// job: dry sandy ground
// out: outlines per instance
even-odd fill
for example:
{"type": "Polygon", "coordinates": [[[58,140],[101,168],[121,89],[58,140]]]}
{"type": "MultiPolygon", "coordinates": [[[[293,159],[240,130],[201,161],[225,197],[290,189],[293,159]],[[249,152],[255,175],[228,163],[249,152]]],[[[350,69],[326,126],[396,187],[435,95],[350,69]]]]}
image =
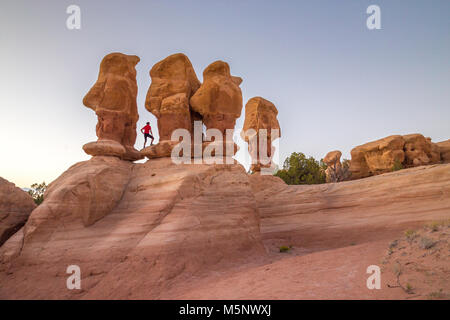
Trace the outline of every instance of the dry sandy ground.
{"type": "Polygon", "coordinates": [[[411,243],[403,233],[391,241],[382,240],[301,255],[289,253],[280,253],[272,256],[273,261],[267,261],[255,266],[240,267],[234,271],[210,276],[202,280],[174,288],[167,293],[167,298],[172,297],[183,299],[450,299],[450,249],[449,244],[450,226],[448,222],[433,233],[428,229],[415,231],[415,238],[411,243]],[[381,271],[381,288],[369,290],[366,284],[368,278],[372,273],[366,273],[369,265],[378,265],[381,271]],[[426,249],[421,246],[421,241],[424,237],[432,241],[433,247],[426,249]],[[400,285],[397,279],[398,269],[400,285]]]}

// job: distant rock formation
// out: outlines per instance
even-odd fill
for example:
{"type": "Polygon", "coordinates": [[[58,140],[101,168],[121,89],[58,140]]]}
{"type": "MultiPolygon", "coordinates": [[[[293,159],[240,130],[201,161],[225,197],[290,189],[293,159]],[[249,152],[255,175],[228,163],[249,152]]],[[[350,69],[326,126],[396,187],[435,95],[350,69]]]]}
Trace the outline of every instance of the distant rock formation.
{"type": "Polygon", "coordinates": [[[7,180],[0,177],[0,246],[24,225],[27,220],[29,215],[36,205],[30,195],[7,180]]]}
{"type": "Polygon", "coordinates": [[[225,138],[225,129],[234,129],[235,125],[236,119],[240,117],[243,104],[241,90],[239,86],[243,80],[238,77],[231,76],[229,66],[226,62],[220,61],[216,61],[209,65],[203,72],[203,78],[204,82],[193,96],[190,101],[193,110],[201,115],[204,123],[207,129],[213,128],[219,130],[225,138]]]}
{"type": "Polygon", "coordinates": [[[411,167],[430,164],[439,163],[441,159],[440,156],[440,149],[436,144],[432,143],[430,138],[426,138],[420,134],[410,134],[405,136],[397,135],[393,135],[355,147],[351,152],[351,161],[350,165],[351,179],[357,179],[388,172],[392,171],[395,164],[401,165],[403,167],[411,167]]]}
{"type": "Polygon", "coordinates": [[[273,103],[261,97],[252,97],[247,103],[245,107],[245,119],[242,133],[241,134],[242,138],[248,143],[249,151],[250,155],[256,156],[256,159],[252,159],[257,163],[252,164],[251,169],[254,172],[261,171],[261,167],[270,167],[272,163],[266,164],[262,164],[259,158],[259,138],[258,134],[260,129],[265,129],[267,134],[267,157],[271,159],[273,155],[274,148],[272,146],[272,140],[281,137],[280,126],[277,117],[278,111],[273,103]],[[246,133],[248,129],[253,129],[256,136],[254,143],[249,142],[255,137],[246,133]],[[272,129],[278,130],[278,135],[275,137],[272,136],[272,129]]]}
{"type": "Polygon", "coordinates": [[[437,147],[438,146],[441,156],[441,161],[445,163],[449,163],[450,161],[450,139],[448,140],[436,143],[437,147]]]}
{"type": "Polygon", "coordinates": [[[435,144],[431,142],[431,138],[426,138],[420,134],[410,134],[408,135],[404,135],[405,144],[403,148],[405,153],[405,165],[409,167],[413,166],[417,166],[430,164],[434,164],[440,162],[440,154],[439,147],[435,144]]]}
{"type": "Polygon", "coordinates": [[[135,65],[140,61],[139,57],[132,55],[127,55],[120,53],[112,53],[105,56],[101,62],[99,74],[97,81],[83,99],[83,104],[96,112],[98,119],[96,130],[98,141],[88,143],[83,146],[84,151],[93,156],[115,156],[125,160],[135,161],[142,158],[139,152],[133,147],[136,139],[136,123],[138,119],[137,105],[136,101],[137,91],[136,74],[135,65]]]}
{"type": "Polygon", "coordinates": [[[158,128],[160,141],[170,140],[173,131],[177,129],[185,129],[192,133],[194,120],[201,120],[200,116],[194,112],[190,106],[190,99],[200,86],[200,83],[197,77],[190,61],[187,56],[181,53],[177,53],[167,57],[153,66],[150,72],[150,76],[152,81],[147,93],[145,104],[146,109],[154,115],[158,120],[158,128]]]}
{"type": "Polygon", "coordinates": [[[329,182],[338,182],[344,180],[344,174],[342,166],[340,159],[342,154],[341,151],[337,150],[336,151],[332,151],[328,153],[327,154],[323,160],[323,162],[327,165],[327,169],[325,171],[326,177],[326,181],[329,182]]]}

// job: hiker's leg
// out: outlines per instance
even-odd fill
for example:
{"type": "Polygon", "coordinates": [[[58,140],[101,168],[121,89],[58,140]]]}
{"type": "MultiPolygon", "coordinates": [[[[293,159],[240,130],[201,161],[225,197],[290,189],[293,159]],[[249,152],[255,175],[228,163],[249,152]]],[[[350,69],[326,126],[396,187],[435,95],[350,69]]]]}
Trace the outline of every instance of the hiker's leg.
{"type": "Polygon", "coordinates": [[[144,140],[145,138],[144,143],[144,147],[143,147],[144,149],[147,141],[147,137],[144,133],[144,140]]]}

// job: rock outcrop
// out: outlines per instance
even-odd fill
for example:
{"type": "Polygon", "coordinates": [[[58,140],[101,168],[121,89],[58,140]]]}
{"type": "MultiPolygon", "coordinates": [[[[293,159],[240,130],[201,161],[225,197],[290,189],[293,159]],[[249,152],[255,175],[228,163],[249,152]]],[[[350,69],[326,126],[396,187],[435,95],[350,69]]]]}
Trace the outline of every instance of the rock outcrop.
{"type": "Polygon", "coordinates": [[[420,134],[411,134],[405,135],[403,137],[405,141],[404,149],[405,155],[405,165],[409,167],[414,166],[433,164],[440,162],[440,153],[439,149],[435,144],[431,142],[431,138],[426,138],[420,134]]]}
{"type": "Polygon", "coordinates": [[[193,110],[201,115],[204,123],[207,129],[218,129],[225,138],[225,129],[234,129],[235,125],[236,119],[240,117],[243,104],[241,90],[239,86],[243,80],[238,77],[231,76],[229,66],[226,62],[220,61],[216,61],[209,65],[203,72],[203,83],[197,91],[191,98],[190,102],[193,110]]]}
{"type": "Polygon", "coordinates": [[[441,161],[445,163],[449,163],[450,161],[450,139],[445,141],[444,141],[436,143],[436,144],[439,149],[439,150],[441,157],[441,161]]]}
{"type": "MultiPolygon", "coordinates": [[[[390,240],[405,229],[432,221],[449,218],[450,197],[442,196],[450,193],[450,164],[433,165],[407,169],[370,178],[334,184],[288,186],[277,177],[254,174],[248,176],[240,165],[174,165],[168,158],[156,159],[143,164],[134,164],[111,157],[96,157],[71,168],[53,183],[51,194],[47,194],[41,210],[34,210],[27,224],[0,248],[0,298],[17,299],[102,299],[251,298],[336,297],[337,288],[350,287],[340,297],[370,296],[364,284],[367,278],[366,267],[382,258],[373,252],[373,242],[382,241],[384,253],[390,240]],[[128,181],[119,202],[104,216],[86,228],[83,217],[76,204],[87,204],[90,192],[80,191],[81,185],[66,182],[79,180],[84,175],[91,176],[97,166],[128,171],[128,181]],[[81,290],[67,290],[67,265],[80,265],[82,279],[81,290]],[[52,202],[56,197],[55,193],[65,189],[69,204],[52,202]],[[292,254],[279,254],[281,245],[292,245],[292,254]],[[303,268],[297,269],[291,259],[299,259],[303,268]],[[332,288],[316,285],[334,280],[332,288]],[[303,282],[308,286],[302,290],[292,291],[303,282]],[[333,277],[322,279],[332,267],[333,277]],[[300,279],[298,284],[288,285],[293,279],[300,279]],[[318,264],[325,272],[313,271],[318,264]],[[370,259],[360,259],[370,253],[370,259]],[[286,266],[281,273],[280,264],[286,266]],[[282,280],[288,275],[289,281],[282,280]]],[[[377,297],[386,298],[393,290],[385,289],[377,297]]],[[[105,185],[92,183],[90,189],[99,191],[105,185]]]]}
{"type": "Polygon", "coordinates": [[[338,182],[343,180],[344,178],[344,174],[342,166],[340,159],[342,155],[342,153],[338,150],[337,150],[329,152],[323,159],[323,162],[327,165],[327,169],[325,171],[326,177],[326,181],[329,182],[338,182]]]}
{"type": "Polygon", "coordinates": [[[403,163],[405,159],[405,155],[403,149],[405,142],[403,137],[399,135],[394,135],[361,145],[351,150],[351,162],[350,164],[351,178],[356,179],[371,176],[391,171],[395,162],[403,163]]]}
{"type": "Polygon", "coordinates": [[[158,120],[158,128],[160,141],[171,140],[172,132],[177,129],[185,129],[192,133],[194,120],[201,120],[200,116],[194,112],[190,106],[190,99],[201,85],[187,56],[181,53],[177,53],[167,57],[153,66],[150,72],[151,84],[147,93],[145,104],[146,109],[154,115],[158,120]]]}
{"type": "Polygon", "coordinates": [[[426,138],[420,134],[411,134],[403,136],[397,135],[389,136],[354,148],[351,152],[351,161],[350,165],[351,179],[357,179],[388,172],[393,170],[394,165],[405,167],[409,167],[439,163],[440,161],[440,152],[438,147],[432,142],[430,138],[426,138]]]}
{"type": "Polygon", "coordinates": [[[95,111],[98,118],[96,130],[98,141],[89,143],[83,146],[84,151],[93,156],[115,156],[125,160],[132,161],[142,159],[142,157],[134,147],[136,136],[136,123],[139,117],[137,111],[137,105],[136,100],[137,92],[136,73],[135,66],[140,61],[139,57],[132,55],[127,55],[120,53],[112,53],[105,56],[100,65],[99,75],[97,81],[83,99],[83,104],[87,107],[95,111]]]}
{"type": "Polygon", "coordinates": [[[249,152],[252,158],[252,162],[251,171],[261,171],[261,167],[271,167],[274,148],[272,145],[273,140],[281,137],[280,126],[277,117],[278,111],[273,103],[261,97],[254,97],[248,101],[245,107],[245,119],[242,133],[241,134],[242,138],[248,143],[249,152]],[[268,163],[262,163],[259,153],[264,151],[259,149],[261,135],[266,135],[267,144],[264,157],[268,160],[268,163]]]}
{"type": "Polygon", "coordinates": [[[1,247],[0,254],[0,297],[57,298],[161,298],[171,284],[208,270],[213,271],[263,255],[265,251],[261,241],[258,210],[245,170],[241,165],[174,165],[170,158],[154,159],[143,164],[135,164],[112,157],[95,157],[90,160],[74,165],[49,186],[44,202],[31,215],[26,225],[12,238],[1,247]],[[82,277],[82,292],[67,289],[65,280],[67,265],[80,265],[82,277]],[[28,282],[24,279],[37,272],[39,276],[28,282]],[[5,279],[10,272],[14,272],[14,278],[5,279]]]}
{"type": "Polygon", "coordinates": [[[27,220],[29,215],[36,205],[30,195],[7,180],[0,177],[0,246],[24,225],[27,220]]]}

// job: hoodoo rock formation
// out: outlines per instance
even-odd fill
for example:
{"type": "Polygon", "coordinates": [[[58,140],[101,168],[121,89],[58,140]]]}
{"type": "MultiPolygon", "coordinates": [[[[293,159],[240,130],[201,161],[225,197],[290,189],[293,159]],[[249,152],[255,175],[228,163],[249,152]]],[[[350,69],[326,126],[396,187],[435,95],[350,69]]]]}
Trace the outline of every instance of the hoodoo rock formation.
{"type": "Polygon", "coordinates": [[[142,150],[141,154],[150,159],[170,156],[177,141],[171,141],[172,132],[176,129],[186,129],[194,139],[194,121],[202,121],[207,129],[217,129],[220,134],[203,137],[200,131],[201,142],[192,140],[191,157],[195,157],[194,144],[201,143],[201,150],[213,156],[225,155],[228,148],[234,154],[238,149],[230,137],[227,141],[226,129],[234,130],[236,120],[241,115],[242,103],[242,94],[239,86],[242,81],[239,77],[231,76],[228,64],[222,61],[217,61],[209,65],[203,73],[204,83],[200,84],[190,61],[184,54],[179,53],[170,56],[159,62],[151,69],[150,74],[152,81],[146,97],[146,109],[157,117],[160,141],[157,145],[151,146],[142,150]],[[202,142],[205,137],[210,141],[202,142]]]}
{"type": "Polygon", "coordinates": [[[145,103],[146,109],[154,115],[158,120],[158,128],[160,141],[171,140],[172,132],[177,129],[185,129],[192,133],[194,120],[201,120],[200,116],[194,112],[190,106],[190,99],[200,86],[200,83],[197,77],[190,61],[187,56],[181,53],[176,53],[164,59],[153,66],[150,72],[150,76],[152,81],[148,91],[145,103]]]}
{"type": "MultiPolygon", "coordinates": [[[[193,120],[202,119],[208,129],[233,129],[242,109],[241,78],[231,77],[228,65],[220,60],[208,66],[204,73],[204,82],[200,87],[189,60],[181,54],[171,56],[152,67],[152,83],[147,98],[146,108],[157,116],[162,141],[144,153],[152,160],[142,163],[133,163],[140,155],[133,147],[136,136],[136,73],[134,67],[140,58],[116,53],[105,57],[101,64],[99,79],[83,101],[85,105],[95,110],[99,119],[97,127],[98,141],[84,146],[85,151],[94,156],[89,160],[75,164],[49,185],[44,196],[44,202],[32,211],[26,223],[0,247],[0,299],[231,299],[404,298],[407,293],[384,286],[379,290],[367,290],[367,266],[379,264],[390,242],[407,228],[421,226],[425,222],[450,219],[450,163],[411,168],[374,177],[330,185],[287,185],[278,177],[259,174],[248,175],[241,164],[177,164],[169,157],[172,149],[171,130],[183,128],[191,132],[193,120]],[[77,265],[81,273],[81,288],[69,290],[67,267],[77,265]]],[[[352,149],[352,165],[356,178],[389,171],[396,160],[407,166],[441,161],[437,154],[448,155],[448,140],[435,146],[421,135],[390,136],[352,149]]],[[[279,129],[275,105],[257,96],[247,103],[245,129],[268,129],[279,129]]],[[[31,198],[0,179],[0,211],[0,227],[8,218],[3,213],[23,208],[24,212],[34,208],[31,198]]],[[[335,151],[324,157],[329,166],[339,163],[341,152],[335,151]]]]}
{"type": "Polygon", "coordinates": [[[239,77],[231,76],[229,66],[226,62],[220,61],[216,61],[211,64],[204,70],[203,75],[204,82],[190,100],[191,105],[194,111],[200,114],[207,129],[218,129],[225,138],[225,129],[234,129],[235,125],[236,119],[240,117],[243,104],[241,90],[239,86],[243,80],[239,77]]]}
{"type": "Polygon", "coordinates": [[[133,147],[136,139],[136,123],[138,119],[137,105],[136,100],[137,92],[136,73],[135,66],[140,61],[139,57],[132,55],[127,55],[120,53],[111,53],[104,57],[100,65],[98,80],[86,95],[83,100],[83,104],[87,107],[95,111],[98,118],[96,130],[98,141],[88,143],[83,146],[84,151],[93,156],[115,156],[125,160],[135,161],[142,158],[139,152],[133,147]]]}
{"type": "Polygon", "coordinates": [[[0,246],[11,236],[24,225],[27,220],[29,215],[36,205],[30,195],[7,180],[0,177],[0,246]]]}
{"type": "Polygon", "coordinates": [[[393,135],[355,147],[351,152],[351,161],[350,165],[351,179],[357,179],[388,172],[392,171],[395,164],[401,165],[404,167],[411,167],[438,163],[441,161],[440,154],[440,149],[436,144],[432,143],[430,138],[426,138],[420,134],[411,134],[403,136],[397,135],[393,135]]]}
{"type": "Polygon", "coordinates": [[[261,97],[254,97],[248,101],[245,107],[245,119],[242,133],[241,134],[242,138],[248,143],[249,152],[252,157],[252,162],[251,171],[256,172],[261,171],[261,167],[270,167],[274,149],[272,145],[273,140],[281,137],[280,126],[277,117],[278,111],[273,103],[261,97]],[[259,157],[260,153],[259,147],[260,130],[264,130],[267,137],[267,143],[266,152],[269,163],[262,164],[259,157]]]}
{"type": "Polygon", "coordinates": [[[338,182],[343,180],[344,179],[344,175],[342,165],[340,160],[342,153],[338,150],[327,153],[327,155],[323,158],[323,162],[327,165],[327,169],[325,171],[326,177],[326,181],[329,182],[338,182]]]}

